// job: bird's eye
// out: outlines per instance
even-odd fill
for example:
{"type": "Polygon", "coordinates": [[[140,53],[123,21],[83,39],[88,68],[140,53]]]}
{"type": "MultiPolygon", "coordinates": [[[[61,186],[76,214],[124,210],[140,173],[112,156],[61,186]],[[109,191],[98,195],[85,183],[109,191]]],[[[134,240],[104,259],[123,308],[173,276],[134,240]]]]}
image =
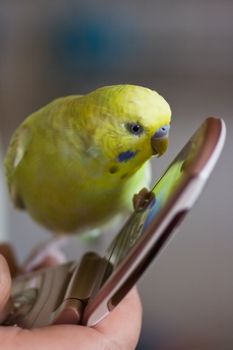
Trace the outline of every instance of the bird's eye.
{"type": "Polygon", "coordinates": [[[142,134],[144,130],[142,126],[138,123],[127,123],[126,126],[127,130],[132,134],[136,135],[140,135],[142,134]]]}

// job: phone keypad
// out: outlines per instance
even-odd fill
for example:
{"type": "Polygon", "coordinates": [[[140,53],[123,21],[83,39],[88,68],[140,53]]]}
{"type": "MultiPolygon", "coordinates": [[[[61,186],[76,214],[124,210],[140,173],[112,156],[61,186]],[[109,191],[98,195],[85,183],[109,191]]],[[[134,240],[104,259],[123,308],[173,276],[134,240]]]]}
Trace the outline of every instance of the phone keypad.
{"type": "Polygon", "coordinates": [[[38,292],[37,288],[32,288],[25,290],[22,292],[12,296],[12,304],[11,309],[6,319],[3,324],[8,325],[17,324],[17,320],[19,317],[22,318],[26,316],[31,310],[36,300],[38,293],[38,292]]]}

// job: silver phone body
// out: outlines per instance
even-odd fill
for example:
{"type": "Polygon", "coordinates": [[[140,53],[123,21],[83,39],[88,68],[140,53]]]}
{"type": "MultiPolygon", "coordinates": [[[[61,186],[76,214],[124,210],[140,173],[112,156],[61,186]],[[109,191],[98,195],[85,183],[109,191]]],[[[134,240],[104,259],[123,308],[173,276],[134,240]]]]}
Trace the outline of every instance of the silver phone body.
{"type": "Polygon", "coordinates": [[[188,142],[168,168],[164,174],[152,189],[153,197],[145,199],[145,206],[141,209],[134,212],[108,248],[105,255],[101,256],[94,252],[88,252],[77,262],[71,262],[61,265],[41,270],[17,277],[13,280],[10,309],[4,323],[6,325],[17,325],[27,328],[41,327],[53,324],[81,324],[89,326],[93,326],[101,320],[118,304],[140,277],[152,260],[157,256],[174,229],[193,205],[202,190],[220,155],[224,144],[226,131],[225,124],[221,119],[213,118],[208,118],[200,127],[188,142]]]}

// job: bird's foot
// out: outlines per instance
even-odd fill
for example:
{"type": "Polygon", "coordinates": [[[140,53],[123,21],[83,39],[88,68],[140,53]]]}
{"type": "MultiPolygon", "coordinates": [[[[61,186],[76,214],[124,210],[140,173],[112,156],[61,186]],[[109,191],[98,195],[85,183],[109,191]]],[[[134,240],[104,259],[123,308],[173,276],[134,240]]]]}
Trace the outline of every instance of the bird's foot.
{"type": "Polygon", "coordinates": [[[145,188],[141,189],[138,193],[133,196],[133,206],[135,211],[138,212],[145,210],[149,205],[153,205],[155,201],[155,194],[149,190],[145,188]]]}
{"type": "Polygon", "coordinates": [[[30,272],[30,271],[38,269],[47,265],[46,262],[56,261],[56,263],[63,263],[67,260],[66,259],[65,255],[61,250],[62,247],[67,244],[67,237],[63,236],[56,238],[49,241],[41,244],[33,250],[29,257],[28,257],[23,265],[23,272],[30,272]]]}

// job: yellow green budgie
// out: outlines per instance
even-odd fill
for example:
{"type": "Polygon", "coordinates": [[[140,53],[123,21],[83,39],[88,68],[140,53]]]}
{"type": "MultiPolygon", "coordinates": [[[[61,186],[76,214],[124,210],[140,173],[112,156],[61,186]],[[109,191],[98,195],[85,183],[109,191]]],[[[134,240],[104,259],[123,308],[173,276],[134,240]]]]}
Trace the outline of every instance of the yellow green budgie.
{"type": "Polygon", "coordinates": [[[103,87],[83,96],[75,95],[57,99],[32,114],[18,127],[11,140],[5,160],[6,173],[11,197],[16,207],[26,209],[36,221],[56,233],[65,233],[80,232],[100,226],[112,218],[117,214],[132,209],[132,198],[134,193],[149,184],[150,172],[150,166],[148,162],[152,155],[162,155],[167,148],[171,111],[167,102],[158,93],[147,88],[131,85],[117,85],[103,87]]]}

